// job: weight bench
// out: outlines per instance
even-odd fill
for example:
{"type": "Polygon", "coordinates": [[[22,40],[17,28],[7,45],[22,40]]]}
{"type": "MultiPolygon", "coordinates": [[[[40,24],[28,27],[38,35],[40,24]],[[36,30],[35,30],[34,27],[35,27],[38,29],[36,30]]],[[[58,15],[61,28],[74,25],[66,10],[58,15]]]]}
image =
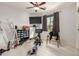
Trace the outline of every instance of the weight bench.
{"type": "Polygon", "coordinates": [[[50,32],[48,36],[47,34],[47,39],[46,43],[50,42],[48,43],[50,43],[52,39],[52,37],[56,37],[53,39],[56,41],[57,45],[57,46],[59,49],[60,41],[59,33],[55,32],[50,32]]]}

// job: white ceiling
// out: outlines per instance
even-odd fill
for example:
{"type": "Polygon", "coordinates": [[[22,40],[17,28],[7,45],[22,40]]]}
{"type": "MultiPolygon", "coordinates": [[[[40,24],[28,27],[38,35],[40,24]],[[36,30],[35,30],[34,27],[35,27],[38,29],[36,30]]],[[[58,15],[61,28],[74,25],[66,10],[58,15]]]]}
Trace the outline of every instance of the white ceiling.
{"type": "Polygon", "coordinates": [[[28,12],[30,14],[45,14],[46,12],[50,12],[49,11],[54,9],[62,3],[60,2],[45,2],[47,3],[42,6],[46,7],[46,10],[41,10],[41,9],[37,11],[39,12],[35,13],[34,9],[26,9],[26,7],[30,7],[34,5],[32,5],[28,2],[1,2],[0,4],[3,4],[11,7],[14,8],[28,12]]]}

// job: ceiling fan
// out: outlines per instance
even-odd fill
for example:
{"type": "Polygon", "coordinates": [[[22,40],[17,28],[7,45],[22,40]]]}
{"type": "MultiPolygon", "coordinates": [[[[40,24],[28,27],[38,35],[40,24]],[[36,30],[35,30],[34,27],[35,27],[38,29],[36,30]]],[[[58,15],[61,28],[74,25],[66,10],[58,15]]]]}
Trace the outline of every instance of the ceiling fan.
{"type": "Polygon", "coordinates": [[[33,5],[33,7],[26,7],[26,9],[29,9],[34,8],[36,13],[38,9],[46,10],[46,7],[41,7],[41,6],[47,3],[45,2],[41,2],[40,4],[37,2],[33,2],[35,3],[31,2],[29,3],[33,5]]]}

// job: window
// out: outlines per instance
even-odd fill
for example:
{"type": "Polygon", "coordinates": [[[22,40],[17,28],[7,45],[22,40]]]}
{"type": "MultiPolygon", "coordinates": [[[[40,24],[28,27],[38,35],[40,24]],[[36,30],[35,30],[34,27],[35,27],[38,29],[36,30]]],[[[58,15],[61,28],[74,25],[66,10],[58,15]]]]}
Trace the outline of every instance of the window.
{"type": "Polygon", "coordinates": [[[52,31],[53,27],[53,16],[49,16],[51,17],[47,17],[47,31],[50,31],[48,32],[52,31]]]}

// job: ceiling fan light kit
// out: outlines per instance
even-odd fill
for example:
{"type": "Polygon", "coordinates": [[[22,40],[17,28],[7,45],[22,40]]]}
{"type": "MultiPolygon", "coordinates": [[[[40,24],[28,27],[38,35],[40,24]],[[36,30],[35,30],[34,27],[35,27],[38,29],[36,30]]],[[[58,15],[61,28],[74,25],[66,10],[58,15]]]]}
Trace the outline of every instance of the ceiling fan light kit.
{"type": "Polygon", "coordinates": [[[34,10],[39,10],[39,8],[38,7],[34,7],[34,10]]]}

